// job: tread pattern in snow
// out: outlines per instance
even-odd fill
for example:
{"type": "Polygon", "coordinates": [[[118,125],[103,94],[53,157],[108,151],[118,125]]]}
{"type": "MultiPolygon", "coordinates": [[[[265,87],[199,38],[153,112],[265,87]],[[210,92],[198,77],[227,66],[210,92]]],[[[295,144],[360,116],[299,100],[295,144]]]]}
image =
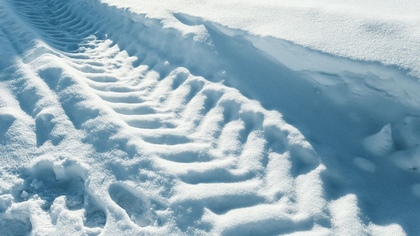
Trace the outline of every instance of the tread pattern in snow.
{"type": "MultiPolygon", "coordinates": [[[[21,78],[15,82],[10,82],[10,92],[23,111],[20,118],[0,112],[0,120],[5,121],[0,128],[0,137],[8,134],[9,127],[23,118],[34,134],[28,145],[35,153],[44,148],[62,147],[67,139],[82,140],[83,150],[93,148],[81,162],[103,162],[102,169],[92,169],[78,182],[73,178],[70,170],[63,176],[68,188],[60,189],[56,184],[59,179],[53,167],[47,168],[52,177],[38,176],[38,171],[25,179],[27,185],[35,179],[51,183],[47,186],[55,197],[49,203],[56,210],[62,195],[70,195],[66,190],[76,188],[77,197],[97,199],[92,204],[82,201],[76,206],[63,205],[68,211],[85,209],[84,224],[93,235],[118,229],[118,218],[129,219],[138,226],[135,232],[152,233],[153,227],[166,229],[170,232],[225,234],[283,234],[298,230],[302,231],[329,226],[319,173],[323,170],[312,148],[297,130],[283,121],[279,112],[264,110],[259,103],[248,99],[235,89],[194,74],[204,66],[190,58],[186,49],[194,43],[177,35],[170,29],[162,29],[157,21],[148,19],[134,23],[127,12],[123,12],[95,1],[76,1],[48,0],[36,1],[10,0],[0,4],[1,21],[2,40],[11,44],[22,60],[16,64],[37,79],[21,78]],[[84,181],[96,175],[100,172],[113,173],[113,177],[108,178],[95,196],[84,181]],[[96,202],[103,202],[107,209],[103,211],[96,202]]],[[[24,199],[32,198],[36,193],[43,199],[44,195],[33,188],[25,189],[24,199]]],[[[57,224],[57,214],[49,216],[53,225],[57,224]]],[[[0,219],[0,224],[8,223],[0,219]]]]}

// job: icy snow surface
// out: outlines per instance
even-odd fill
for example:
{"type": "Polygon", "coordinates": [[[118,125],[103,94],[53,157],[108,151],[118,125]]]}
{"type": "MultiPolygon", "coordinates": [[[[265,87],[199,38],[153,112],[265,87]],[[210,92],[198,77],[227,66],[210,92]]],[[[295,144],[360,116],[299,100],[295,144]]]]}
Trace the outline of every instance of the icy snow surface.
{"type": "Polygon", "coordinates": [[[420,122],[419,3],[415,1],[325,1],[220,1],[0,0],[0,235],[420,235],[420,122]]]}

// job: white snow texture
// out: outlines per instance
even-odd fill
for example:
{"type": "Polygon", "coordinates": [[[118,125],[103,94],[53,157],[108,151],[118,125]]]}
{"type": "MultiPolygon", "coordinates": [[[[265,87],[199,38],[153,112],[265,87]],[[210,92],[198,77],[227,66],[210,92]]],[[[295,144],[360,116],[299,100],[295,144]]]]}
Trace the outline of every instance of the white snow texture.
{"type": "Polygon", "coordinates": [[[0,235],[393,235],[420,235],[420,195],[420,46],[420,4],[416,1],[334,1],[330,0],[236,1],[57,0],[0,0],[0,235]],[[378,8],[373,14],[368,13],[372,7],[378,8]]]}

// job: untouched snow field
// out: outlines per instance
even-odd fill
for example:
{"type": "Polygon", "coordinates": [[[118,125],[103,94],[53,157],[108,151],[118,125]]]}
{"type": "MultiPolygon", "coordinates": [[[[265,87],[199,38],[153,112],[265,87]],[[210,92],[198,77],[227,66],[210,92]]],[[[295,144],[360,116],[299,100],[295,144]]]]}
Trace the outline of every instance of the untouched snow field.
{"type": "Polygon", "coordinates": [[[100,0],[0,0],[0,235],[416,235],[420,234],[420,81],[420,17],[418,1],[352,1],[272,1],[178,1],[164,2],[100,0]]]}

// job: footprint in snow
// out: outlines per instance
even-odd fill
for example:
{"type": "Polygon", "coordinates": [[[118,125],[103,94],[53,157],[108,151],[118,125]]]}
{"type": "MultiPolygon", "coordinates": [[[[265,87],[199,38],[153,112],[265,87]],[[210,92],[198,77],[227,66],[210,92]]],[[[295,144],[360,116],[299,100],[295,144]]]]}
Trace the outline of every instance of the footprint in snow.
{"type": "MultiPolygon", "coordinates": [[[[57,165],[48,161],[43,161],[38,163],[30,169],[25,171],[22,175],[24,181],[23,186],[17,186],[14,192],[15,202],[21,202],[26,201],[36,196],[45,201],[41,207],[45,211],[51,213],[50,209],[55,204],[55,200],[64,195],[66,211],[77,211],[83,209],[83,221],[85,227],[94,228],[98,227],[103,228],[106,223],[106,214],[98,202],[98,199],[87,191],[85,187],[84,175],[88,172],[76,163],[66,162],[62,165],[57,165]]],[[[55,217],[51,216],[52,220],[55,217]]]]}
{"type": "Polygon", "coordinates": [[[158,222],[157,217],[150,211],[151,207],[150,201],[147,198],[143,193],[127,185],[120,183],[114,183],[108,189],[111,199],[122,208],[124,209],[132,221],[136,224],[141,227],[145,227],[149,225],[156,225],[158,222]]]}

